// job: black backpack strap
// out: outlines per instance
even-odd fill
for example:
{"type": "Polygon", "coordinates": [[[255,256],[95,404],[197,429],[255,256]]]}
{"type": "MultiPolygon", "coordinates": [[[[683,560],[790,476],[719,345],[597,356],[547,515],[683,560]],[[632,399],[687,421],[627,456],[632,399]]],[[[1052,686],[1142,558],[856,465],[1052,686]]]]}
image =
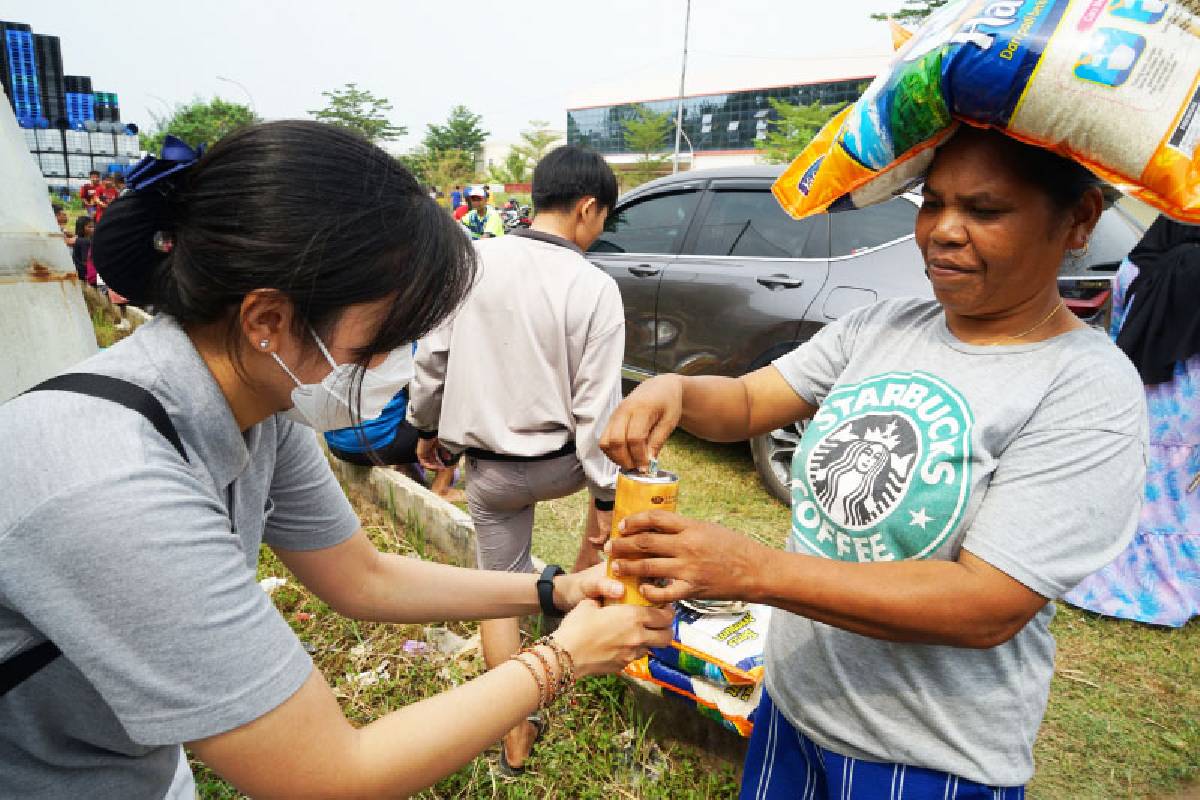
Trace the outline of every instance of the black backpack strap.
{"type": "Polygon", "coordinates": [[[45,641],[38,645],[14,656],[0,664],[0,697],[1,697],[57,658],[62,653],[53,642],[45,641]]]}
{"type": "MultiPolygon", "coordinates": [[[[133,383],[109,376],[90,373],[66,373],[51,378],[26,391],[65,391],[101,398],[129,408],[145,417],[162,436],[167,439],[186,462],[188,458],[180,437],[160,401],[149,391],[133,383]]],[[[0,696],[4,695],[60,656],[61,650],[51,641],[46,641],[0,663],[0,696]]]]}
{"type": "Polygon", "coordinates": [[[159,434],[169,441],[186,463],[189,459],[181,440],[164,407],[154,395],[142,387],[125,380],[105,375],[89,373],[64,373],[51,378],[31,388],[26,392],[47,391],[63,391],[98,397],[124,406],[140,414],[150,422],[159,434]]]}

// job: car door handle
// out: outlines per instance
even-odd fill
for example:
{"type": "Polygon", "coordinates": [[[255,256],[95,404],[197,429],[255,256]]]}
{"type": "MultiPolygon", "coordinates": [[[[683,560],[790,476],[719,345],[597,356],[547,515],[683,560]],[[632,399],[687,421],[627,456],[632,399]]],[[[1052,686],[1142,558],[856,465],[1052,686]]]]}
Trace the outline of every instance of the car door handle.
{"type": "Polygon", "coordinates": [[[780,289],[797,288],[803,285],[803,280],[798,278],[793,278],[786,275],[773,275],[762,277],[757,279],[758,284],[770,289],[780,289]]]}
{"type": "Polygon", "coordinates": [[[661,267],[653,266],[649,264],[642,264],[628,267],[628,271],[635,276],[644,277],[652,277],[657,275],[662,271],[661,267]]]}

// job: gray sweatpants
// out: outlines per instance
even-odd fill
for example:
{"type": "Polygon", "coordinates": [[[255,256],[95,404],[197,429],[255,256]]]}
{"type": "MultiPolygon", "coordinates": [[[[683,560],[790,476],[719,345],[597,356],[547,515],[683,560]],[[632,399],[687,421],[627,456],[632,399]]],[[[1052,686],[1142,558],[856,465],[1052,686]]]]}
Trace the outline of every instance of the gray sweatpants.
{"type": "Polygon", "coordinates": [[[515,572],[534,572],[531,549],[535,502],[568,496],[586,486],[585,474],[575,454],[568,454],[551,460],[526,462],[512,462],[468,457],[469,472],[466,491],[468,507],[476,531],[477,563],[479,569],[515,572]]]}

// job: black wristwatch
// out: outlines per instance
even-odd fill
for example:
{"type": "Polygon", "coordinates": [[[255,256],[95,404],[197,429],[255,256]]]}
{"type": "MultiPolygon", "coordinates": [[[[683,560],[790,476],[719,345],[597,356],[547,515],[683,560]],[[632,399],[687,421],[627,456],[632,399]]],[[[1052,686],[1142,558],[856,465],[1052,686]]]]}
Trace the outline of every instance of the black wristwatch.
{"type": "Polygon", "coordinates": [[[550,564],[545,567],[536,583],[538,598],[542,613],[545,617],[561,617],[565,614],[555,606],[553,595],[554,586],[553,581],[555,577],[566,573],[559,565],[550,564]]]}

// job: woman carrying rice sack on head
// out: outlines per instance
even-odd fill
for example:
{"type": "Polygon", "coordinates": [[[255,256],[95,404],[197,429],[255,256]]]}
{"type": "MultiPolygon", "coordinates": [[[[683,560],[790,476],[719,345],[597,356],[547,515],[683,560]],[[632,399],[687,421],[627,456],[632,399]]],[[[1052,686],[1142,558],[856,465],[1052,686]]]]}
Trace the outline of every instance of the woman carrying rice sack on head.
{"type": "Polygon", "coordinates": [[[133,302],[153,301],[161,313],[129,337],[41,388],[0,405],[0,797],[194,798],[196,790],[180,743],[243,793],[262,798],[407,797],[457,769],[583,676],[614,671],[670,638],[670,611],[598,606],[593,598],[621,596],[623,588],[595,571],[538,581],[535,576],[478,572],[378,552],[365,534],[318,447],[315,433],[371,419],[412,377],[411,343],[440,323],[461,302],[475,275],[473,252],[460,230],[395,159],[352,132],[317,123],[284,121],[240,128],[199,159],[181,142],[168,140],[169,157],[143,160],[130,176],[131,191],[113,203],[98,228],[92,251],[103,278],[133,302]],[[471,681],[356,728],[347,721],[323,676],[255,580],[260,544],[268,545],[298,580],[338,613],[357,619],[396,623],[505,617],[574,607],[551,638],[471,681]],[[314,177],[325,188],[320,205],[311,202],[314,177]]]}
{"type": "Polygon", "coordinates": [[[1121,352],[1063,307],[1055,275],[1064,256],[1085,247],[1104,203],[1093,176],[1077,164],[995,133],[964,126],[935,152],[914,231],[937,301],[890,300],[850,313],[771,365],[741,378],[660,376],[641,384],[615,412],[601,443],[624,468],[644,466],[676,426],[713,441],[739,441],[802,420],[810,420],[794,459],[792,532],[784,555],[721,526],[656,511],[630,518],[610,549],[619,576],[673,579],[666,587],[642,586],[646,598],[656,603],[690,597],[746,600],[776,606],[766,643],[766,691],[758,711],[742,786],[742,798],[1021,797],[1033,771],[1032,749],[1049,694],[1055,646],[1048,628],[1056,599],[1123,550],[1136,524],[1146,460],[1147,414],[1138,375],[1121,352]]]}

